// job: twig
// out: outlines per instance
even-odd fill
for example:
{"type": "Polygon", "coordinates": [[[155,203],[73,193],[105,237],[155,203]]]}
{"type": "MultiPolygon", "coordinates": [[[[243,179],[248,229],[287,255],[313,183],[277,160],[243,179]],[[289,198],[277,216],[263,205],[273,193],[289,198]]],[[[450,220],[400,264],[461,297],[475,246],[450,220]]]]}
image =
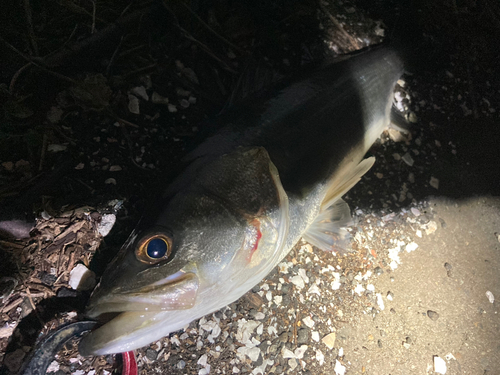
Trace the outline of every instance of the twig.
{"type": "Polygon", "coordinates": [[[166,1],[162,1],[163,6],[173,17],[175,21],[174,24],[181,32],[185,38],[199,45],[203,51],[204,51],[211,57],[221,64],[224,69],[234,74],[238,74],[239,73],[230,67],[223,61],[218,57],[204,44],[195,38],[186,30],[180,25],[178,20],[175,14],[171,10],[165,2],[166,1]]]}
{"type": "Polygon", "coordinates": [[[199,45],[208,55],[221,64],[223,68],[233,74],[238,74],[238,72],[230,67],[229,65],[218,57],[204,44],[192,36],[188,31],[181,27],[182,26],[177,25],[177,26],[182,33],[183,33],[185,38],[199,45]]]}
{"type": "Polygon", "coordinates": [[[37,298],[44,297],[48,294],[46,292],[32,293],[27,293],[21,292],[20,295],[24,297],[28,297],[33,308],[34,310],[35,308],[35,306],[33,301],[32,298],[37,298]]]}
{"type": "Polygon", "coordinates": [[[140,128],[139,126],[135,124],[121,118],[117,117],[116,116],[116,120],[121,123],[124,123],[121,125],[126,125],[136,128],[140,128]]]}
{"type": "Polygon", "coordinates": [[[207,24],[194,12],[183,1],[178,2],[193,16],[208,30],[214,35],[232,48],[242,54],[248,54],[248,53],[232,43],[219,34],[214,30],[207,24]]]}
{"type": "MultiPolygon", "coordinates": [[[[28,298],[31,305],[34,311],[35,309],[36,311],[36,307],[33,301],[32,296],[28,287],[26,289],[26,295],[28,298]]],[[[22,296],[25,293],[21,293],[22,296]]]]}
{"type": "Polygon", "coordinates": [[[112,65],[113,65],[117,55],[123,43],[124,39],[124,37],[122,36],[114,52],[106,69],[106,77],[109,77],[111,70],[112,65]]]}
{"type": "MultiPolygon", "coordinates": [[[[27,287],[26,290],[27,293],[26,293],[30,303],[33,309],[33,311],[37,317],[42,327],[46,324],[45,323],[41,318],[39,314],[33,301],[32,296],[30,292],[29,287],[27,287]]],[[[42,293],[41,297],[43,297],[45,295],[42,293]]],[[[23,294],[22,292],[21,295],[23,294]]]]}
{"type": "Polygon", "coordinates": [[[323,12],[327,15],[340,32],[348,41],[353,47],[357,49],[361,48],[361,46],[355,38],[354,38],[349,34],[348,34],[340,23],[329,11],[321,2],[321,0],[318,3],[323,12]]]}
{"type": "Polygon", "coordinates": [[[24,299],[23,298],[19,298],[12,303],[11,304],[4,307],[1,310],[2,313],[6,313],[13,309],[22,303],[24,299]]]}
{"type": "Polygon", "coordinates": [[[95,33],[96,15],[96,5],[94,0],[92,0],[92,21],[91,34],[93,34],[95,33]]]}
{"type": "Polygon", "coordinates": [[[28,34],[30,42],[31,45],[33,50],[32,53],[34,56],[38,56],[39,54],[37,43],[36,43],[32,20],[32,13],[30,4],[29,0],[24,0],[23,3],[26,19],[28,30],[28,34]]]}
{"type": "Polygon", "coordinates": [[[47,147],[47,142],[48,142],[47,138],[48,138],[46,133],[44,133],[43,136],[41,153],[39,165],[39,171],[40,173],[43,169],[43,165],[45,160],[45,156],[47,147]]]}
{"type": "MultiPolygon", "coordinates": [[[[12,78],[9,87],[9,91],[12,95],[14,92],[14,88],[18,78],[25,70],[33,65],[32,62],[29,62],[26,64],[17,71],[12,78]]],[[[78,24],[77,24],[70,35],[67,40],[58,50],[59,51],[65,48],[66,46],[73,37],[78,27],[78,24]]]]}
{"type": "Polygon", "coordinates": [[[56,77],[62,80],[69,82],[76,85],[76,81],[66,76],[48,69],[44,66],[41,64],[43,64],[39,58],[34,58],[30,56],[25,54],[12,45],[0,36],[0,42],[4,43],[8,48],[12,50],[16,53],[18,54],[33,65],[37,66],[39,68],[43,71],[56,77]]]}
{"type": "Polygon", "coordinates": [[[129,77],[139,74],[156,67],[157,65],[156,61],[155,63],[149,65],[138,69],[128,73],[123,77],[126,79],[129,77]]]}
{"type": "Polygon", "coordinates": [[[296,317],[295,322],[293,326],[293,344],[295,345],[297,342],[297,325],[299,321],[299,315],[300,313],[298,309],[295,309],[296,313],[296,317]]]}

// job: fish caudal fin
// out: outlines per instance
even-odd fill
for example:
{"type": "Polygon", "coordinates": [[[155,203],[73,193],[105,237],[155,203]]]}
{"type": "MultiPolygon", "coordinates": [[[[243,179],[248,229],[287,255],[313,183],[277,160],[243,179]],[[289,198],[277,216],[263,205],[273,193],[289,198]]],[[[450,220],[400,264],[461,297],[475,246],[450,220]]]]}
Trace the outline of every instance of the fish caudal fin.
{"type": "Polygon", "coordinates": [[[304,240],[325,251],[345,253],[350,247],[350,233],[344,228],[352,224],[351,213],[348,204],[340,198],[355,185],[361,178],[373,165],[376,159],[373,156],[362,161],[354,168],[342,176],[332,179],[329,184],[320,212],[314,221],[303,235],[304,240]]]}

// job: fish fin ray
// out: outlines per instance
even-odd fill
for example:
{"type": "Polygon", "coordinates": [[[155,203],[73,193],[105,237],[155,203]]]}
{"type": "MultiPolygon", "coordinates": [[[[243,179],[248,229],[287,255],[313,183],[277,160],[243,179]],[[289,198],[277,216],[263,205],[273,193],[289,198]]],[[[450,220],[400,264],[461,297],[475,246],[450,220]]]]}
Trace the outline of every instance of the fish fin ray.
{"type": "Polygon", "coordinates": [[[347,173],[330,181],[326,194],[321,206],[320,212],[303,236],[306,241],[319,248],[325,251],[332,252],[340,252],[342,255],[350,250],[350,233],[344,228],[353,224],[349,205],[340,197],[352,188],[373,165],[375,161],[374,156],[361,161],[359,164],[347,173]]]}
{"type": "Polygon", "coordinates": [[[352,225],[351,213],[348,204],[339,197],[334,203],[320,213],[312,224],[308,228],[303,237],[305,241],[325,251],[344,254],[350,250],[350,241],[351,237],[349,233],[344,227],[352,225]]]}
{"type": "Polygon", "coordinates": [[[375,161],[375,157],[370,157],[363,160],[355,167],[349,172],[343,176],[337,178],[330,182],[330,186],[328,188],[321,206],[321,211],[322,211],[334,204],[338,199],[350,190],[373,165],[375,161]]]}

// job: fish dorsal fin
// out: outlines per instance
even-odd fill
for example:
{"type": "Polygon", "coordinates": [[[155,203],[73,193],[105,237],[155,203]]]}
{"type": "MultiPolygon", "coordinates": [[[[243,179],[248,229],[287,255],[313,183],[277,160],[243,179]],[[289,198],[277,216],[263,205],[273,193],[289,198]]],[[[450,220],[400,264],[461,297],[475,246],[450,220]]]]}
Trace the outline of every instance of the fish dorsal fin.
{"type": "Polygon", "coordinates": [[[348,204],[340,198],[354,186],[369,169],[374,165],[375,157],[365,159],[342,175],[331,179],[327,187],[327,191],[321,206],[320,212],[314,221],[303,235],[304,240],[325,251],[334,252],[338,251],[344,254],[350,247],[350,237],[349,233],[344,227],[352,225],[351,213],[348,204]]]}

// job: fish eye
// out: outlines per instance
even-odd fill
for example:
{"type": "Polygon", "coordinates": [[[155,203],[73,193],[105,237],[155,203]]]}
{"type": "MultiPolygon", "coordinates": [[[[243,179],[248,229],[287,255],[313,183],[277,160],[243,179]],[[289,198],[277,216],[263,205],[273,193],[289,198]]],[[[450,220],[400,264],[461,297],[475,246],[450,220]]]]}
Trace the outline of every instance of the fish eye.
{"type": "Polygon", "coordinates": [[[157,234],[144,238],[140,243],[136,250],[136,256],[138,260],[144,263],[151,264],[155,264],[161,261],[166,259],[170,256],[172,247],[172,239],[162,234],[157,234]]]}

